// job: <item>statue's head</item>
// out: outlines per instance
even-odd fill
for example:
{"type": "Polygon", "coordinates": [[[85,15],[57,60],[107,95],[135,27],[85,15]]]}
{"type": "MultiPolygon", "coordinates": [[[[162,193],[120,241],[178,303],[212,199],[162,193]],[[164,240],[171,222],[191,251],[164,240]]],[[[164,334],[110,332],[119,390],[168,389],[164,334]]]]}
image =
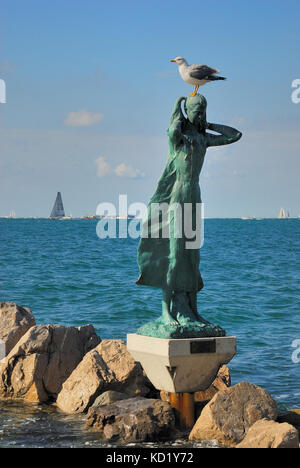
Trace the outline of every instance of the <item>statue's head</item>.
{"type": "Polygon", "coordinates": [[[190,122],[195,125],[201,124],[201,127],[206,118],[206,114],[207,102],[205,97],[201,95],[195,95],[197,96],[187,98],[184,106],[187,117],[190,122]]]}

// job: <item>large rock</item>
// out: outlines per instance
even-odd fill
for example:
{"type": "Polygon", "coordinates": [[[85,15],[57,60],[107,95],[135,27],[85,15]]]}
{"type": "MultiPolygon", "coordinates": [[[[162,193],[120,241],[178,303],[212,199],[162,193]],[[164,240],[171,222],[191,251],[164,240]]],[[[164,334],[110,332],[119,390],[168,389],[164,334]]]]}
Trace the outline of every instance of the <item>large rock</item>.
{"type": "Polygon", "coordinates": [[[263,449],[276,448],[299,448],[299,439],[297,430],[292,425],[285,423],[280,424],[276,422],[265,419],[257,421],[249,430],[245,438],[236,448],[259,448],[263,449]]]}
{"type": "Polygon", "coordinates": [[[300,436],[300,411],[298,410],[291,410],[287,412],[279,415],[277,422],[282,423],[287,423],[295,427],[298,431],[298,432],[300,436]]]}
{"type": "Polygon", "coordinates": [[[36,325],[35,320],[30,309],[23,307],[11,302],[0,302],[0,339],[4,341],[6,348],[6,354],[10,354],[9,353],[27,331],[32,327],[36,325]]]}
{"type": "Polygon", "coordinates": [[[86,355],[79,365],[64,384],[62,390],[58,396],[57,404],[60,409],[69,414],[85,412],[94,402],[98,396],[106,391],[111,390],[126,393],[131,396],[141,395],[143,396],[148,393],[147,381],[143,374],[140,364],[135,362],[133,358],[128,352],[125,343],[120,340],[103,340],[99,346],[86,355]]]}
{"type": "Polygon", "coordinates": [[[82,359],[86,353],[99,344],[100,340],[91,324],[77,328],[54,325],[42,325],[33,327],[28,331],[0,364],[0,398],[21,398],[34,402],[44,402],[50,399],[55,399],[60,391],[63,383],[70,375],[82,359]]]}
{"type": "Polygon", "coordinates": [[[278,411],[276,403],[266,391],[259,387],[249,383],[244,382],[215,394],[217,395],[205,406],[190,435],[189,439],[197,441],[202,440],[218,440],[221,444],[228,445],[234,445],[239,443],[243,440],[249,429],[255,422],[264,418],[271,420],[275,420],[278,415],[278,411]]]}
{"type": "Polygon", "coordinates": [[[110,390],[105,392],[96,398],[95,403],[94,401],[93,406],[102,406],[112,404],[118,401],[127,399],[132,398],[127,394],[110,390]]]}
{"type": "Polygon", "coordinates": [[[158,400],[138,397],[117,402],[115,404],[104,406],[98,406],[90,408],[87,417],[86,425],[94,431],[100,432],[103,438],[110,441],[132,442],[159,441],[170,438],[175,430],[175,420],[172,408],[169,403],[158,400]]]}

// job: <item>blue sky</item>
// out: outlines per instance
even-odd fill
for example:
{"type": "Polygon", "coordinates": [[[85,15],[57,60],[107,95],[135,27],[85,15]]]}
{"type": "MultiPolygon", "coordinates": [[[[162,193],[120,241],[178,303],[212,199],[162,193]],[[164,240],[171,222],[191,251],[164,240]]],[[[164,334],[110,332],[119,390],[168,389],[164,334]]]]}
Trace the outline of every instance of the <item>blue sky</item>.
{"type": "Polygon", "coordinates": [[[235,126],[243,132],[243,139],[235,145],[209,150],[200,180],[206,215],[210,217],[263,216],[276,216],[282,206],[296,216],[300,214],[299,189],[300,105],[291,103],[292,81],[300,77],[299,54],[300,38],[298,1],[257,0],[205,2],[201,0],[185,2],[175,0],[152,1],[118,0],[111,2],[91,0],[1,0],[0,39],[0,78],[5,80],[7,88],[7,104],[0,104],[0,216],[15,210],[18,216],[48,216],[58,190],[62,192],[66,210],[76,216],[95,212],[97,204],[104,201],[117,203],[119,193],[128,195],[129,202],[147,202],[154,190],[167,158],[167,142],[166,131],[174,102],[178,96],[186,96],[193,89],[181,80],[171,58],[182,54],[190,63],[204,63],[219,68],[228,80],[207,85],[200,90],[208,100],[208,121],[235,126]]]}

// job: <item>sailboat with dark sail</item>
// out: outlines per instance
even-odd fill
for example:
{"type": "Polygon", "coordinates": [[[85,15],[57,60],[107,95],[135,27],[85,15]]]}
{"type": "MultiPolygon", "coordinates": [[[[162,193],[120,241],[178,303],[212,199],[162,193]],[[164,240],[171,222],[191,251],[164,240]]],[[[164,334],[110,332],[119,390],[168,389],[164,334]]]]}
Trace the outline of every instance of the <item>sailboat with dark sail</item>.
{"type": "Polygon", "coordinates": [[[64,218],[65,216],[65,214],[62,199],[61,194],[62,193],[58,192],[56,198],[53,208],[51,212],[50,217],[52,219],[57,219],[64,218]]]}

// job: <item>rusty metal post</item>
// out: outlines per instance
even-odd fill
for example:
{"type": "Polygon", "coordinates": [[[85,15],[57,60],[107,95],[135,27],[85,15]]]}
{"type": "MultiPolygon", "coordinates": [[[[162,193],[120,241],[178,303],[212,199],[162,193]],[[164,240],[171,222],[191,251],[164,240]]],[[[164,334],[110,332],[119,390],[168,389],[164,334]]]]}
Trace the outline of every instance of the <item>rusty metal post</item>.
{"type": "Polygon", "coordinates": [[[177,421],[181,429],[190,429],[194,426],[195,420],[195,411],[194,398],[194,394],[190,393],[170,393],[170,405],[174,408],[177,421]]]}

